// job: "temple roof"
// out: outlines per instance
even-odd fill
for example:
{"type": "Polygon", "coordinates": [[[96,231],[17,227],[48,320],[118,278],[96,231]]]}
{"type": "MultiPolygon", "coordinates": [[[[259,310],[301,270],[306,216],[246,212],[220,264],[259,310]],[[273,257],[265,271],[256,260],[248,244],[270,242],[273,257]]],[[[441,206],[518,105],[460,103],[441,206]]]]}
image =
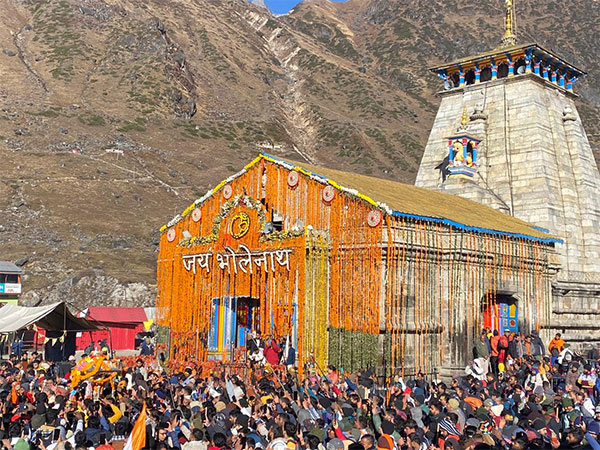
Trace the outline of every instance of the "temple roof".
{"type": "Polygon", "coordinates": [[[460,197],[393,181],[352,173],[274,157],[266,154],[261,154],[242,170],[222,182],[204,196],[193,203],[182,214],[177,216],[160,229],[164,231],[177,223],[195,207],[200,205],[219,191],[228,183],[241,176],[262,160],[280,165],[290,170],[295,170],[325,185],[330,184],[343,193],[354,197],[370,204],[384,213],[393,216],[439,223],[462,230],[508,236],[549,243],[557,243],[562,241],[526,222],[483,205],[460,197]]]}
{"type": "Polygon", "coordinates": [[[585,75],[586,72],[573,65],[568,63],[552,51],[546,49],[536,43],[528,43],[524,44],[519,44],[507,47],[500,47],[475,55],[457,59],[448,63],[433,67],[428,70],[435,72],[456,66],[475,62],[502,55],[519,53],[523,53],[527,50],[532,49],[537,53],[545,55],[558,62],[562,65],[581,75],[585,75]]]}
{"type": "Polygon", "coordinates": [[[364,200],[364,196],[371,199],[381,208],[395,216],[404,217],[443,223],[450,226],[471,231],[507,235],[548,242],[562,242],[549,234],[543,232],[526,222],[481,204],[457,196],[394,181],[321,167],[299,162],[279,160],[269,156],[275,163],[279,161],[287,163],[309,172],[317,177],[321,177],[330,184],[333,183],[352,195],[352,191],[357,191],[355,195],[364,200]]]}

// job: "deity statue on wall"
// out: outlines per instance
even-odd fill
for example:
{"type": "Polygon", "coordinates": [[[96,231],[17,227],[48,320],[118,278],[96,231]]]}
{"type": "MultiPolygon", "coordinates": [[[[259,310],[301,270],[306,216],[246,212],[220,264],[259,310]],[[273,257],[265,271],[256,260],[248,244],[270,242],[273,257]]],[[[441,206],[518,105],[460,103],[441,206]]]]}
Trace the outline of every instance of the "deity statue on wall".
{"type": "Polygon", "coordinates": [[[463,165],[464,165],[464,148],[462,143],[458,141],[455,141],[452,146],[453,152],[453,156],[452,160],[454,166],[463,165]]]}

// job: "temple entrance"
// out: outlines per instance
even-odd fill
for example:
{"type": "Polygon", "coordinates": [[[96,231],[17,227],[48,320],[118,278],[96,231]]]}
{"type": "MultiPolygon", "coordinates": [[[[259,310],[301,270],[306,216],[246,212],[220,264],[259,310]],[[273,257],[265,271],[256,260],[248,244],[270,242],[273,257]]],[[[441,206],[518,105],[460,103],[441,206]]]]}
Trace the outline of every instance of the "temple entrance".
{"type": "Polygon", "coordinates": [[[221,297],[212,300],[212,321],[209,332],[208,353],[208,359],[229,360],[233,359],[236,349],[241,349],[246,347],[248,335],[253,330],[260,331],[260,304],[259,299],[248,297],[221,297]]]}
{"type": "Polygon", "coordinates": [[[492,303],[486,305],[485,296],[482,300],[484,320],[484,327],[488,327],[493,330],[497,330],[501,334],[507,329],[516,333],[518,333],[518,300],[514,297],[510,295],[498,295],[492,303]]]}

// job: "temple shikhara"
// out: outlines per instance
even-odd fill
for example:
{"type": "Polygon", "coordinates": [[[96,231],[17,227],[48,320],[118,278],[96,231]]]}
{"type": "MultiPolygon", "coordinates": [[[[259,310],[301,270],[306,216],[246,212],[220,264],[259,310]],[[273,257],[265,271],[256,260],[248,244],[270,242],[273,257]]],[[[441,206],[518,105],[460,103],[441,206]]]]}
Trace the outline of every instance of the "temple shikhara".
{"type": "Polygon", "coordinates": [[[331,363],[346,370],[376,366],[381,374],[426,372],[463,369],[472,356],[473,344],[483,326],[515,332],[537,330],[547,339],[556,328],[573,330],[568,340],[596,335],[600,327],[588,313],[597,313],[600,288],[598,257],[600,253],[600,177],[574,103],[573,84],[584,72],[536,44],[518,44],[515,33],[514,2],[508,0],[504,34],[498,49],[433,68],[444,84],[440,105],[414,186],[290,161],[262,154],[236,174],[217,185],[162,228],[157,271],[158,322],[168,333],[170,361],[183,364],[213,360],[240,360],[252,331],[286,341],[297,350],[298,365],[331,363]]]}
{"type": "Polygon", "coordinates": [[[515,6],[512,0],[506,2],[505,32],[499,46],[491,51],[431,68],[442,80],[444,90],[439,93],[441,103],[428,140],[416,180],[416,185],[453,194],[476,201],[533,224],[564,241],[556,247],[560,255],[560,269],[553,281],[550,328],[563,333],[566,340],[572,343],[590,343],[600,341],[600,323],[597,319],[600,307],[600,176],[583,125],[576,108],[573,86],[585,73],[559,56],[534,43],[518,44],[515,29],[515,6]]]}

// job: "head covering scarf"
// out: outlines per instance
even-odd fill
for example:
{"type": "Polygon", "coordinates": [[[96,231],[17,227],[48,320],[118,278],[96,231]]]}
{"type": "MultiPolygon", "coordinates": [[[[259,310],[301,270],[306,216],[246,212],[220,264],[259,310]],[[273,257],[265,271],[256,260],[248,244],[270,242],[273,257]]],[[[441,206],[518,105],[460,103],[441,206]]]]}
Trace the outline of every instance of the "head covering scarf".
{"type": "Polygon", "coordinates": [[[457,436],[460,436],[460,433],[456,427],[449,418],[446,417],[439,422],[439,427],[443,429],[449,433],[449,434],[457,436]]]}

